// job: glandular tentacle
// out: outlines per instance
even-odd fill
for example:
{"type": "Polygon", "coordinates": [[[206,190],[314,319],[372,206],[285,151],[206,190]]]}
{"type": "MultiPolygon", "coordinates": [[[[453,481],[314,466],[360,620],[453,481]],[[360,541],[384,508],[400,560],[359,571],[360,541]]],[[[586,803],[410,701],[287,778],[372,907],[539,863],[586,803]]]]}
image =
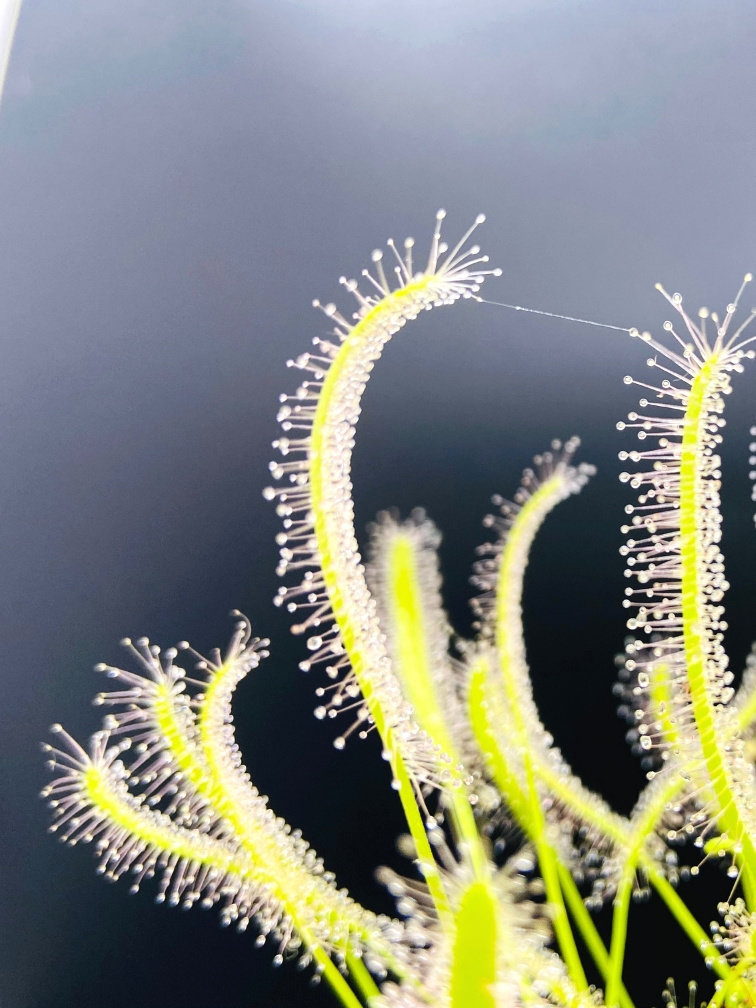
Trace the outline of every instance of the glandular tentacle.
{"type": "Polygon", "coordinates": [[[356,954],[378,975],[409,973],[417,939],[403,923],[367,912],[346,894],[303,838],[272,811],[247,774],[234,738],[231,703],[236,684],[266,656],[268,641],[253,637],[248,622],[241,616],[226,655],[200,656],[185,643],[163,651],[144,638],[125,644],[141,668],[138,673],[108,665],[99,668],[124,688],[98,695],[96,702],[111,709],[87,752],[57,726],[61,746],[48,748],[56,777],[45,790],[55,813],[54,829],[69,842],[97,842],[101,871],[116,879],[129,870],[134,877],[133,890],[153,874],[161,877],[158,899],[189,906],[199,901],[205,907],[221,902],[221,919],[243,931],[254,918],[261,942],[270,937],[279,947],[279,955],[296,953],[319,969],[331,970],[325,960],[331,956],[341,963],[356,954]],[[179,650],[194,655],[198,665],[190,676],[176,663],[179,650]]]}
{"type": "Polygon", "coordinates": [[[720,320],[702,308],[697,323],[685,312],[680,295],[669,295],[659,287],[682,321],[684,329],[679,333],[671,321],[663,326],[674,348],[644,333],[632,332],[656,352],[646,363],[670,376],[651,386],[655,399],[641,398],[641,412],[632,412],[620,428],[635,428],[643,448],[620,455],[640,468],[622,474],[621,479],[640,492],[637,504],[626,507],[630,520],[622,529],[628,538],[622,552],[627,561],[625,607],[632,612],[627,624],[633,635],[626,664],[638,703],[641,747],[657,750],[663,760],[674,761],[695,799],[689,803],[687,829],[696,826],[706,839],[716,828],[724,845],[744,867],[747,885],[753,886],[756,858],[751,838],[756,827],[752,771],[745,761],[736,713],[731,704],[734,690],[722,639],[726,626],[722,601],[728,587],[720,548],[721,528],[720,494],[721,466],[718,450],[724,421],[722,415],[732,373],[742,371],[744,359],[754,356],[742,336],[744,325],[730,335],[728,331],[737,306],[737,297],[720,320]],[[710,317],[715,326],[711,336],[706,326],[710,317]]]}
{"type": "MultiPolygon", "coordinates": [[[[475,296],[486,277],[501,271],[489,269],[477,246],[465,247],[470,231],[450,254],[440,236],[444,211],[438,211],[426,268],[413,273],[413,243],[405,243],[404,259],[390,246],[399,260],[393,284],[387,275],[379,249],[372,254],[372,269],[362,273],[371,290],[366,294],[353,279],[342,278],[342,284],[355,298],[358,307],[350,321],[332,304],[316,303],[333,323],[333,340],[316,340],[317,358],[304,354],[291,364],[308,375],[294,394],[283,398],[279,418],[285,436],[294,424],[307,438],[296,459],[288,460],[289,438],[276,442],[287,461],[271,463],[271,472],[280,485],[267,491],[284,523],[279,572],[301,571],[301,581],[279,592],[279,602],[311,605],[293,630],[306,635],[310,657],[301,664],[306,670],[322,662],[333,680],[348,677],[347,690],[358,686],[364,705],[351,708],[360,732],[378,731],[421,863],[441,913],[448,914],[448,904],[423,827],[423,787],[461,788],[466,772],[421,728],[392,667],[375,602],[369,590],[355,534],[350,472],[355,426],[361,410],[361,398],[372,369],[389,339],[420,312],[475,296]],[[299,552],[294,553],[288,536],[295,536],[299,552]]],[[[342,731],[333,744],[343,749],[347,732],[342,731]]],[[[480,214],[473,227],[485,220],[480,214]]]]}
{"type": "Polygon", "coordinates": [[[557,441],[524,473],[523,484],[511,502],[495,498],[500,514],[488,517],[485,524],[497,531],[497,541],[481,547],[473,583],[483,594],[474,601],[482,639],[477,649],[468,656],[470,714],[487,773],[494,778],[515,821],[532,840],[539,826],[532,818],[525,782],[528,778],[527,755],[550,846],[558,853],[559,859],[592,883],[589,905],[597,908],[614,893],[631,846],[633,862],[643,865],[636,879],[636,892],[644,888],[643,870],[650,869],[676,879],[676,860],[661,839],[668,833],[666,803],[652,804],[656,817],[643,815],[648,806],[641,802],[632,821],[618,814],[574,774],[540,720],[532,692],[520,617],[522,586],[530,547],[543,521],[559,501],[580,490],[594,470],[589,466],[571,464],[579,442],[574,438],[563,446],[557,441]]]}
{"type": "Polygon", "coordinates": [[[363,735],[376,726],[392,759],[400,759],[413,781],[420,785],[447,785],[452,777],[459,784],[465,773],[449,765],[450,759],[418,724],[394,671],[384,640],[376,605],[369,590],[354,531],[350,473],[351,456],[361,397],[370,373],[388,339],[422,311],[475,295],[486,276],[501,272],[487,268],[477,246],[466,247],[470,234],[484,219],[481,214],[450,253],[440,236],[444,212],[439,210],[426,267],[418,274],[413,267],[413,241],[406,240],[403,256],[392,241],[388,245],[397,263],[393,280],[387,274],[380,249],[372,253],[372,269],[362,271],[370,292],[361,291],[357,281],[341,277],[341,284],[356,298],[357,310],[350,321],[331,304],[316,303],[333,323],[333,340],[314,340],[318,353],[302,355],[290,364],[308,374],[294,395],[283,397],[279,418],[284,436],[274,444],[286,460],[271,463],[271,473],[284,484],[266,491],[284,521],[279,574],[302,571],[300,582],[281,588],[276,599],[299,617],[293,629],[306,637],[310,656],[301,663],[305,670],[323,662],[329,677],[344,684],[331,692],[327,711],[350,710],[353,727],[342,732],[334,742],[339,749],[355,726],[363,735]],[[295,440],[288,436],[295,428],[299,434],[295,440]]]}
{"type": "Polygon", "coordinates": [[[408,519],[401,521],[393,513],[381,512],[371,529],[367,571],[368,584],[376,603],[379,620],[395,673],[401,682],[403,694],[412,706],[420,726],[443,751],[450,754],[458,764],[464,764],[466,730],[459,663],[450,654],[454,636],[441,600],[441,578],[437,553],[441,538],[440,532],[421,509],[416,509],[408,519]]]}

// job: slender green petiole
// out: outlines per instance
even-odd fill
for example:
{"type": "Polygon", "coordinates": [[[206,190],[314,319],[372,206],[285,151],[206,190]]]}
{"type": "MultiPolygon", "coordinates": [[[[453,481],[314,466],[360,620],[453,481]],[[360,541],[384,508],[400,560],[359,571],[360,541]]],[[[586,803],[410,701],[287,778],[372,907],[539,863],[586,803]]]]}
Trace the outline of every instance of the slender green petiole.
{"type": "MultiPolygon", "coordinates": [[[[574,879],[563,864],[558,863],[559,880],[568,909],[578,928],[580,935],[605,981],[609,975],[610,967],[610,958],[606,948],[576,886],[574,879]]],[[[617,985],[617,998],[621,1008],[634,1008],[634,1004],[621,980],[617,985]]]]}

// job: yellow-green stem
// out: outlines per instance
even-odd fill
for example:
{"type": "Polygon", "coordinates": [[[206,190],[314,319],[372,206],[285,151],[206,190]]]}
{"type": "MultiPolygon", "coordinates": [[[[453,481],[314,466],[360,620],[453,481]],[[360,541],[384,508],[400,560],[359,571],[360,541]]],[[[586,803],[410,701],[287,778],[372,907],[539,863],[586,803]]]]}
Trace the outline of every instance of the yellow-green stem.
{"type": "Polygon", "coordinates": [[[346,958],[346,963],[349,974],[351,976],[364,999],[369,1003],[371,998],[376,997],[381,993],[372,976],[365,965],[362,959],[350,953],[346,958]]]}
{"type": "Polygon", "coordinates": [[[721,977],[726,977],[731,971],[706,932],[700,925],[669,881],[658,870],[648,871],[648,879],[655,889],[684,932],[702,956],[711,962],[711,968],[721,977]]]}
{"type": "MultiPolygon", "coordinates": [[[[560,862],[558,866],[559,879],[569,911],[578,928],[580,934],[603,978],[605,983],[608,976],[610,959],[606,948],[587,909],[573,878],[568,869],[560,862]]],[[[619,982],[617,986],[617,996],[621,1008],[634,1008],[634,1004],[623,984],[619,982]]]]}
{"type": "Polygon", "coordinates": [[[627,932],[628,914],[634,879],[634,871],[630,876],[624,871],[616,892],[613,903],[613,912],[609,968],[606,990],[606,1000],[608,1008],[612,1008],[618,1001],[618,989],[621,981],[627,932]]]}
{"type": "Polygon", "coordinates": [[[552,923],[558,943],[572,980],[582,990],[588,986],[564,904],[557,871],[559,859],[547,839],[540,803],[534,799],[535,784],[530,766],[529,793],[524,792],[501,750],[491,723],[485,684],[489,673],[486,659],[482,657],[471,672],[468,699],[471,723],[477,740],[494,780],[521,828],[535,848],[552,912],[552,923]]]}

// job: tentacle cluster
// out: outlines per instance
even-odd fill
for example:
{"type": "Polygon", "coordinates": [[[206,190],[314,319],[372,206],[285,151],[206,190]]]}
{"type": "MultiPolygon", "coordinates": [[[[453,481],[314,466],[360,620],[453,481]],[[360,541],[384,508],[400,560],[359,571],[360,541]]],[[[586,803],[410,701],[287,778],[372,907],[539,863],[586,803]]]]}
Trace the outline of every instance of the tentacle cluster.
{"type": "Polygon", "coordinates": [[[415,509],[407,520],[402,521],[393,513],[383,512],[371,528],[367,579],[394,672],[400,681],[403,694],[412,707],[419,725],[440,748],[466,766],[470,751],[470,735],[464,712],[462,665],[451,654],[454,636],[443,606],[438,556],[441,534],[422,509],[415,509]]]}
{"type": "Polygon", "coordinates": [[[124,688],[99,694],[95,703],[111,708],[87,752],[57,725],[60,746],[47,748],[56,777],[45,790],[55,814],[54,828],[68,843],[95,842],[99,853],[100,871],[114,880],[131,871],[134,892],[147,877],[160,876],[158,899],[188,907],[198,902],[206,907],[220,902],[222,922],[243,930],[256,917],[260,943],[270,936],[279,944],[279,955],[298,952],[309,962],[314,949],[322,947],[343,959],[352,952],[365,953],[377,972],[386,972],[383,950],[391,963],[404,956],[405,926],[365,911],[333,883],[334,879],[299,834],[271,811],[265,798],[252,786],[233,736],[230,706],[235,685],[267,654],[267,641],[252,637],[248,621],[241,619],[226,655],[203,658],[183,643],[179,647],[197,659],[196,675],[190,676],[176,663],[177,649],[161,650],[145,638],[124,642],[139,667],[138,673],[106,665],[97,667],[124,688]]]}
{"type": "MultiPolygon", "coordinates": [[[[480,709],[472,715],[481,727],[478,737],[488,770],[504,794],[506,805],[526,834],[533,825],[524,786],[529,768],[551,842],[574,873],[592,882],[591,903],[599,905],[613,893],[630,829],[629,821],[613,812],[604,800],[589,790],[571,770],[541,721],[533,696],[522,628],[521,606],[524,577],[531,545],[543,521],[557,504],[583,488],[595,470],[587,464],[572,465],[580,441],[575,437],[563,444],[556,440],[523,474],[522,483],[512,501],[493,498],[500,513],[486,517],[483,524],[497,532],[497,539],[480,547],[472,584],[481,592],[473,601],[482,642],[471,663],[471,703],[480,709]]],[[[660,843],[648,839],[648,852],[657,861],[665,859],[660,843]]]]}
{"type": "Polygon", "coordinates": [[[439,211],[426,266],[415,273],[412,239],[406,239],[403,256],[388,242],[396,262],[394,284],[386,275],[380,250],[372,254],[374,272],[362,271],[370,292],[364,293],[355,280],[341,278],[341,283],[357,300],[357,310],[350,322],[331,304],[320,306],[334,325],[333,340],[315,339],[317,353],[302,355],[290,364],[308,375],[293,395],[283,397],[278,418],[284,434],[274,445],[285,460],[271,463],[271,473],[282,485],[265,491],[283,519],[279,573],[300,572],[299,582],[279,590],[276,601],[302,616],[293,631],[307,635],[311,656],[300,664],[305,670],[324,662],[328,676],[340,683],[331,696],[331,710],[352,710],[353,724],[334,740],[338,749],[355,728],[364,734],[376,725],[392,761],[400,759],[417,784],[439,784],[458,774],[451,761],[416,723],[411,706],[405,700],[381,631],[376,604],[368,588],[354,530],[350,462],[361,397],[372,368],[390,337],[422,311],[474,296],[487,276],[501,271],[486,268],[487,259],[476,245],[466,247],[471,231],[484,219],[482,215],[450,251],[441,239],[441,222],[445,214],[439,211]]]}
{"type": "Polygon", "coordinates": [[[736,714],[730,702],[735,692],[722,640],[726,626],[722,601],[728,587],[720,548],[721,528],[720,498],[721,464],[718,453],[725,396],[730,392],[730,374],[742,371],[744,359],[754,356],[742,334],[748,320],[730,335],[729,328],[741,293],[729,307],[722,321],[713,315],[713,338],[707,333],[708,312],[702,308],[697,324],[684,310],[681,297],[661,290],[682,321],[682,333],[669,321],[664,327],[674,343],[670,346],[634,329],[632,333],[655,352],[647,363],[665,376],[655,384],[624,379],[652,392],[618,429],[635,429],[643,449],[622,452],[619,458],[640,464],[640,468],[619,478],[640,492],[637,503],[626,507],[629,520],[622,530],[628,537],[620,552],[626,559],[628,584],[624,604],[631,614],[627,626],[634,636],[627,644],[625,666],[625,713],[633,723],[639,749],[664,761],[674,759],[685,778],[689,800],[695,811],[689,816],[705,836],[724,825],[720,806],[727,806],[732,843],[738,843],[745,828],[756,827],[752,772],[743,759],[736,714]]]}
{"type": "Polygon", "coordinates": [[[748,909],[742,898],[737,898],[731,902],[720,903],[718,907],[722,922],[712,922],[711,927],[715,942],[721,953],[732,965],[739,968],[751,984],[756,980],[756,915],[748,909]]]}

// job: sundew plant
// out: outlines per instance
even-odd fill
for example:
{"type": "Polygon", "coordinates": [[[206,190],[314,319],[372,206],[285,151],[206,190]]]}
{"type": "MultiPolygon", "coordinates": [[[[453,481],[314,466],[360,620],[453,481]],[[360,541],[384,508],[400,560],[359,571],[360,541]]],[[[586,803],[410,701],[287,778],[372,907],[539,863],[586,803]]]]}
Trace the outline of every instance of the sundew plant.
{"type": "Polygon", "coordinates": [[[692,319],[679,296],[663,293],[675,314],[660,336],[626,330],[646,346],[654,376],[642,386],[639,409],[617,426],[630,432],[622,478],[631,494],[623,527],[628,629],[618,691],[649,781],[628,817],[616,813],[573,774],[540,720],[530,682],[521,616],[523,581],[533,540],[552,509],[585,486],[593,467],[574,461],[579,441],[553,442],[534,462],[509,501],[497,497],[473,576],[476,640],[454,637],[441,604],[437,530],[423,513],[379,516],[364,562],[355,539],[350,464],[362,393],[386,342],[421,312],[478,296],[492,269],[470,237],[481,216],[452,248],[442,240],[440,211],[427,258],[417,262],[413,241],[389,245],[390,270],[378,250],[360,279],[339,281],[357,304],[351,317],[320,303],[333,331],[290,364],[303,374],[298,389],[282,396],[269,499],[281,518],[278,604],[289,610],[308,653],[300,665],[318,676],[316,717],[337,725],[335,747],[377,731],[406,822],[406,873],[378,872],[397,904],[395,917],[373,913],[350,897],[300,834],[276,815],[250,779],[234,737],[232,703],[236,685],[267,656],[267,644],[240,614],[228,650],[201,656],[185,642],[163,651],[145,638],[125,641],[129,669],[99,666],[114,686],[94,700],[107,711],[87,750],[56,725],[56,746],[47,746],[54,777],[44,792],[63,840],[94,843],[102,874],[130,878],[133,892],[154,877],[158,901],[219,908],[222,922],[243,930],[252,922],[257,944],[272,946],[275,963],[296,956],[345,1008],[510,1008],[514,1005],[633,1008],[633,991],[623,966],[633,900],[654,895],[712,970],[709,1008],[756,1001],[756,780],[752,758],[756,731],[756,661],[748,667],[736,693],[723,644],[725,575],[720,545],[720,444],[730,378],[753,354],[735,318],[738,297],[720,317],[702,310],[692,319]],[[709,858],[722,863],[722,902],[699,922],[678,892],[678,881],[709,858]],[[679,865],[678,850],[688,840],[698,849],[692,868],[679,865]],[[595,912],[607,907],[612,927],[597,927],[595,912]]]}

